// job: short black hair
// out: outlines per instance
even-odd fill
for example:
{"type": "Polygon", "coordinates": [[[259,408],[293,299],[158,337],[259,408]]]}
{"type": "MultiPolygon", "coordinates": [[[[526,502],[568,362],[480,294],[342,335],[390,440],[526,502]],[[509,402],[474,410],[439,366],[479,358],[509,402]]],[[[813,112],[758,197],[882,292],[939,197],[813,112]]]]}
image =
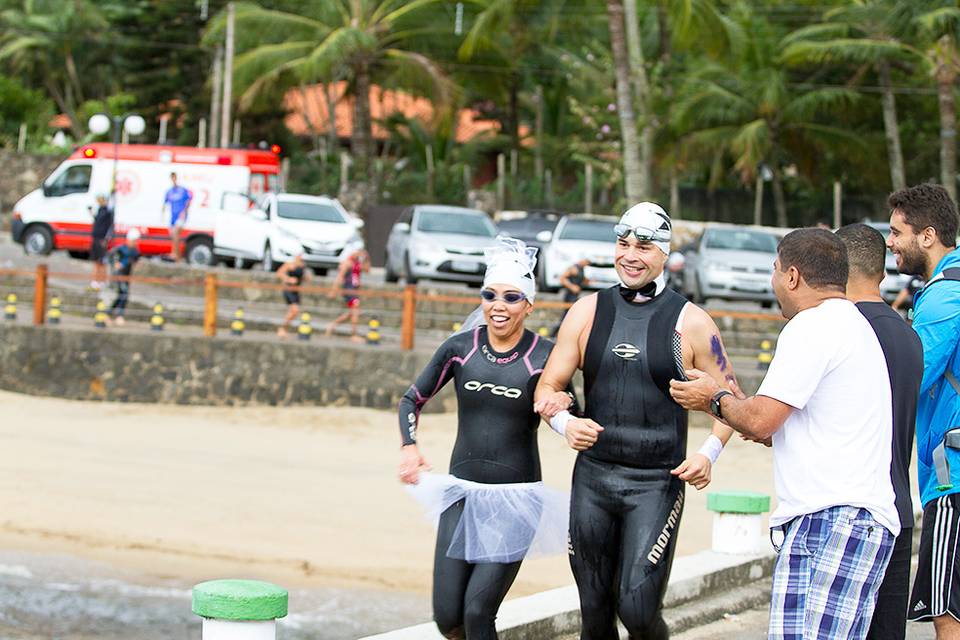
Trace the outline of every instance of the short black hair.
{"type": "Polygon", "coordinates": [[[843,242],[846,247],[848,263],[850,274],[858,274],[865,277],[882,279],[885,273],[886,253],[886,247],[884,237],[880,231],[864,223],[853,223],[838,229],[835,233],[843,242]]]}
{"type": "Polygon", "coordinates": [[[956,205],[944,187],[931,183],[925,183],[899,190],[889,195],[887,203],[891,210],[900,212],[916,234],[928,227],[932,227],[941,243],[946,247],[955,247],[958,230],[958,215],[956,205]]]}
{"type": "Polygon", "coordinates": [[[816,228],[796,229],[788,234],[778,244],[778,254],[781,271],[785,272],[792,266],[797,268],[801,276],[810,287],[818,289],[833,288],[845,292],[849,269],[846,248],[842,240],[828,230],[816,228]]]}

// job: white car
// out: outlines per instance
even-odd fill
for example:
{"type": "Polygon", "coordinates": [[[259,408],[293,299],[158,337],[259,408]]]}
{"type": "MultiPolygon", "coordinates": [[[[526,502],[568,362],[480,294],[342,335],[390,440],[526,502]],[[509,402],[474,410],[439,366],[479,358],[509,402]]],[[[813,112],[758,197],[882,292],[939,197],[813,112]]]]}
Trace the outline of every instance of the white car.
{"type": "Polygon", "coordinates": [[[389,282],[395,282],[402,276],[410,285],[422,279],[454,281],[477,285],[482,282],[485,270],[484,250],[496,244],[497,228],[487,215],[479,210],[447,205],[415,205],[405,210],[392,228],[386,245],[385,279],[389,282]]]}
{"type": "Polygon", "coordinates": [[[217,213],[214,236],[214,250],[218,258],[244,268],[258,261],[265,270],[273,270],[302,251],[305,263],[321,276],[329,269],[336,269],[344,255],[364,246],[360,231],[363,221],[349,215],[337,200],[329,197],[284,193],[279,194],[267,193],[253,206],[248,198],[239,194],[226,194],[222,207],[217,213]]]}
{"type": "Polygon", "coordinates": [[[560,288],[560,277],[571,265],[587,258],[590,262],[584,273],[589,282],[587,286],[594,289],[604,288],[618,283],[619,279],[614,267],[615,237],[614,226],[619,219],[613,217],[588,215],[566,215],[558,224],[549,243],[545,246],[539,259],[538,269],[541,276],[541,288],[553,292],[560,288]]]}

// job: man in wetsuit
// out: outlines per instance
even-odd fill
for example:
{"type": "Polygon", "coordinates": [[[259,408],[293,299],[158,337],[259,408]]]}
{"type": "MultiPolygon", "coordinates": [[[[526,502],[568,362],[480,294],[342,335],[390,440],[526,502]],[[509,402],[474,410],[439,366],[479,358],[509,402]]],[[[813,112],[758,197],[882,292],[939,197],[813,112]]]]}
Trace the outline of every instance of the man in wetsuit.
{"type": "Polygon", "coordinates": [[[867,637],[868,640],[901,640],[905,639],[909,592],[914,518],[909,478],[910,459],[913,446],[918,393],[923,371],[923,349],[919,338],[902,317],[882,300],[879,286],[885,275],[885,238],[874,228],[860,222],[840,228],[836,233],[847,248],[849,267],[846,296],[868,320],[879,340],[886,361],[892,395],[893,429],[892,455],[890,473],[896,498],[895,502],[902,530],[895,540],[893,553],[877,595],[877,602],[867,637]]]}
{"type": "Polygon", "coordinates": [[[581,640],[616,640],[618,615],[633,639],[660,640],[669,636],[660,611],[669,575],[684,498],[684,480],[701,489],[709,482],[711,467],[732,431],[718,422],[702,451],[686,458],[687,414],[669,395],[669,380],[682,375],[685,368],[699,367],[725,384],[735,384],[735,377],[715,324],[708,314],[665,286],[663,271],[670,251],[671,221],[661,206],[645,202],[630,208],[615,227],[615,267],[623,284],[580,299],[569,311],[536,391],[537,408],[578,452],[572,483],[569,560],[580,594],[582,623],[581,640]],[[586,400],[583,420],[555,412],[566,404],[562,393],[578,367],[583,371],[586,400]]]}

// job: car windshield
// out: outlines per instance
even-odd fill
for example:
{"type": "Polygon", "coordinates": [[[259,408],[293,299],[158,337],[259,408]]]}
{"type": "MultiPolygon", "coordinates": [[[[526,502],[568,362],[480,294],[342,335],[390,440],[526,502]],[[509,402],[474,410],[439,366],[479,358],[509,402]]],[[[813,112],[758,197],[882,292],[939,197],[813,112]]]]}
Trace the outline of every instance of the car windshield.
{"type": "Polygon", "coordinates": [[[483,237],[495,237],[496,229],[490,220],[483,214],[473,214],[454,211],[432,210],[434,211],[421,211],[418,217],[417,228],[420,232],[429,233],[437,233],[467,235],[483,237]]]}
{"type": "Polygon", "coordinates": [[[711,249],[745,251],[768,253],[777,253],[777,240],[773,235],[760,232],[734,229],[712,229],[707,232],[705,247],[711,249]]]}
{"type": "Polygon", "coordinates": [[[498,225],[500,231],[512,237],[522,239],[534,239],[541,231],[552,231],[555,227],[557,223],[545,218],[528,218],[524,219],[501,221],[498,225]]]}
{"type": "Polygon", "coordinates": [[[615,223],[599,220],[586,220],[568,219],[560,235],[560,240],[576,240],[587,241],[608,242],[612,243],[615,239],[615,234],[613,228],[615,223]]]}
{"type": "Polygon", "coordinates": [[[346,221],[343,216],[337,208],[331,205],[313,202],[291,201],[278,201],[278,215],[282,218],[323,222],[338,223],[342,223],[346,221]]]}

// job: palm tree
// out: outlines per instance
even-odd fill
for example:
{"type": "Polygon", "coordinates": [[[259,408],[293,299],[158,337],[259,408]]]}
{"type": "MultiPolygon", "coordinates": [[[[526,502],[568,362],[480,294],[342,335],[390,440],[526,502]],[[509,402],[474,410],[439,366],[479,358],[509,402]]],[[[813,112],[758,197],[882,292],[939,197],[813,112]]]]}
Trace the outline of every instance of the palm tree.
{"type": "Polygon", "coordinates": [[[780,60],[783,37],[775,27],[758,16],[742,10],[737,19],[751,38],[735,52],[718,61],[704,60],[692,68],[674,101],[672,123],[677,130],[687,133],[682,137],[683,155],[692,158],[708,158],[712,163],[711,186],[716,185],[730,162],[744,184],[751,183],[763,166],[770,168],[778,226],[787,226],[786,203],[783,185],[783,168],[795,164],[803,175],[813,175],[825,149],[840,146],[858,150],[862,143],[854,133],[823,122],[826,115],[855,101],[858,96],[855,91],[844,88],[797,89],[791,82],[786,68],[780,60]]]}
{"type": "Polygon", "coordinates": [[[78,139],[84,136],[84,125],[78,121],[77,108],[85,99],[84,85],[78,72],[77,56],[90,48],[90,42],[95,40],[96,35],[106,30],[108,23],[95,5],[87,0],[54,1],[34,0],[21,0],[0,13],[0,62],[8,63],[13,71],[33,78],[40,82],[61,111],[70,118],[72,134],[78,139]]]}
{"type": "Polygon", "coordinates": [[[960,69],[960,55],[957,42],[960,37],[960,9],[955,1],[939,0],[916,0],[910,3],[901,3],[901,18],[909,18],[917,39],[917,43],[927,68],[937,87],[940,118],[940,158],[941,182],[955,202],[957,197],[956,142],[956,104],[954,91],[960,69]]]}
{"type": "Polygon", "coordinates": [[[842,63],[854,65],[855,71],[850,82],[857,82],[871,69],[875,70],[881,89],[882,108],[892,186],[896,190],[906,187],[906,179],[896,106],[891,77],[892,64],[917,56],[915,51],[900,39],[905,27],[903,21],[896,19],[894,3],[889,0],[855,0],[825,12],[823,22],[798,29],[788,37],[783,54],[784,60],[793,65],[842,63]]]}
{"type": "MultiPolygon", "coordinates": [[[[303,3],[297,14],[246,4],[236,6],[237,44],[242,53],[237,56],[234,69],[242,106],[248,106],[262,93],[338,78],[347,80],[355,101],[351,151],[362,175],[372,176],[372,126],[369,97],[371,85],[401,87],[430,95],[441,105],[450,104],[452,88],[436,62],[412,48],[416,39],[437,32],[426,19],[415,22],[418,13],[442,0],[311,0],[303,3]]],[[[207,43],[218,41],[225,27],[225,15],[221,14],[211,25],[205,37],[207,43]]]]}

